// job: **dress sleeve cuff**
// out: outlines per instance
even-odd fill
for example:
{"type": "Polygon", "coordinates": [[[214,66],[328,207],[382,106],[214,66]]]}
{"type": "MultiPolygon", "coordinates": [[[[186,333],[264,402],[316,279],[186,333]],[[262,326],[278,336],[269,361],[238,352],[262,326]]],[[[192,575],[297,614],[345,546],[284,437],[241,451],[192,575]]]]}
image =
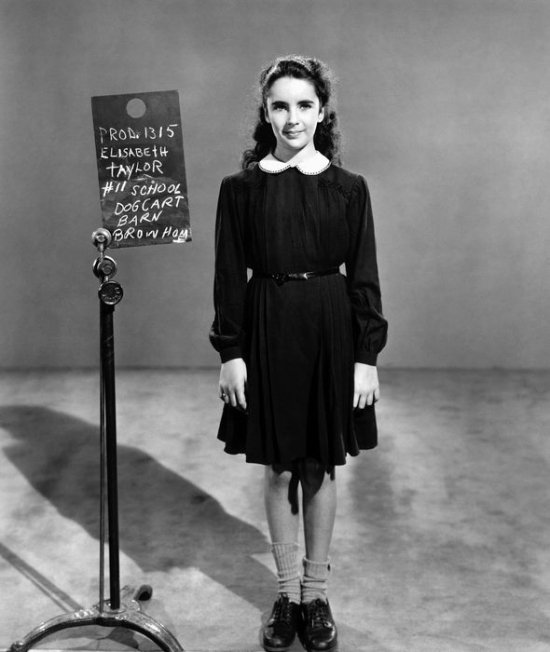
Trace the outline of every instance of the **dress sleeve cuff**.
{"type": "Polygon", "coordinates": [[[365,351],[361,351],[356,353],[355,360],[357,362],[370,365],[375,367],[377,363],[378,354],[365,351]]]}
{"type": "Polygon", "coordinates": [[[220,356],[222,364],[223,363],[230,361],[230,360],[243,357],[242,352],[240,347],[230,347],[220,351],[220,356]]]}

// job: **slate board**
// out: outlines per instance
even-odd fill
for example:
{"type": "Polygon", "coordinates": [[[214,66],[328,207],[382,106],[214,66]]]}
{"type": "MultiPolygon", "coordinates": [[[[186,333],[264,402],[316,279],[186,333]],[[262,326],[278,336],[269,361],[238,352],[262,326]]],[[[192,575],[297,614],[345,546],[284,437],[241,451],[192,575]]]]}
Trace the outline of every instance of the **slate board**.
{"type": "Polygon", "coordinates": [[[191,232],[183,146],[183,136],[178,92],[176,90],[91,97],[102,217],[103,225],[112,235],[111,247],[116,248],[158,244],[183,243],[191,240],[191,232]]]}

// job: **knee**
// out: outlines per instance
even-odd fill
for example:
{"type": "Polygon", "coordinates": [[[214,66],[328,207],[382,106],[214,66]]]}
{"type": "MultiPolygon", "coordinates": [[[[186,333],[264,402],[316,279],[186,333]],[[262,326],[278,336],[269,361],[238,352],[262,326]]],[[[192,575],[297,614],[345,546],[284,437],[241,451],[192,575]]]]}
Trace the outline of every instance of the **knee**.
{"type": "Polygon", "coordinates": [[[273,491],[288,491],[293,481],[294,473],[290,470],[284,470],[272,467],[273,466],[267,466],[265,470],[265,483],[267,488],[273,491]]]}
{"type": "Polygon", "coordinates": [[[307,459],[302,461],[300,468],[300,480],[304,493],[311,495],[317,493],[325,481],[326,482],[330,482],[334,481],[334,471],[321,464],[317,461],[312,459],[307,459]]]}

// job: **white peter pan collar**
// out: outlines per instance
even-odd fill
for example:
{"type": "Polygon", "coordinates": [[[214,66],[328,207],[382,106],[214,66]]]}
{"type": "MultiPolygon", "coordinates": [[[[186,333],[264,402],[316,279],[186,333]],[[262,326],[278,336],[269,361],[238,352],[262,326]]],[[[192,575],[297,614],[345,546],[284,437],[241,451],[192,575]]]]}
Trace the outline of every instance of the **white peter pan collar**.
{"type": "Polygon", "coordinates": [[[316,150],[315,153],[303,160],[299,160],[300,152],[288,161],[284,163],[278,159],[271,153],[264,157],[259,163],[259,167],[265,172],[276,174],[284,171],[290,168],[295,168],[304,174],[309,175],[316,175],[327,169],[331,164],[329,159],[316,150]]]}

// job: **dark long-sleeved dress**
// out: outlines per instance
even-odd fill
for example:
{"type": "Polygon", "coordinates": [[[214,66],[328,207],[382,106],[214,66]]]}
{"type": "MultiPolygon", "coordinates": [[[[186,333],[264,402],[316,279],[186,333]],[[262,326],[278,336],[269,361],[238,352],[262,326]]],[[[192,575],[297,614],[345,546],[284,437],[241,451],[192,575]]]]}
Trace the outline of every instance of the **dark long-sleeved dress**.
{"type": "Polygon", "coordinates": [[[371,202],[365,178],[324,161],[327,165],[316,173],[282,165],[278,171],[267,171],[259,164],[223,179],[219,196],[216,225],[216,255],[214,293],[215,317],[209,337],[223,362],[242,356],[247,366],[247,414],[229,406],[224,407],[218,435],[228,453],[244,453],[248,462],[285,465],[302,458],[313,458],[328,467],[345,464],[346,454],[355,455],[378,444],[374,406],[353,411],[354,361],[374,365],[386,341],[387,323],[382,313],[371,202]],[[279,284],[264,273],[323,271],[345,264],[345,272],[279,284]]]}

